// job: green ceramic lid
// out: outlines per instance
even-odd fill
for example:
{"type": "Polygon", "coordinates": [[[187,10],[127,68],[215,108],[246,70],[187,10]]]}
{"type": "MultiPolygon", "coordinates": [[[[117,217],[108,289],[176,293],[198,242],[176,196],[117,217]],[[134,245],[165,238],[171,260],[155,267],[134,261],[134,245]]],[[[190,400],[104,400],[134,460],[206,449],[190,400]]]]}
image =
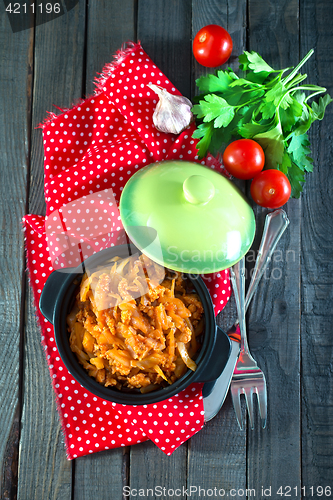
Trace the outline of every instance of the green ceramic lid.
{"type": "Polygon", "coordinates": [[[195,273],[211,273],[226,269],[241,259],[248,251],[253,241],[255,233],[255,220],[253,211],[248,202],[240,191],[232,182],[213,170],[200,164],[178,160],[156,163],[143,168],[134,174],[126,184],[120,199],[120,216],[125,229],[132,242],[146,255],[156,262],[176,271],[195,273]]]}

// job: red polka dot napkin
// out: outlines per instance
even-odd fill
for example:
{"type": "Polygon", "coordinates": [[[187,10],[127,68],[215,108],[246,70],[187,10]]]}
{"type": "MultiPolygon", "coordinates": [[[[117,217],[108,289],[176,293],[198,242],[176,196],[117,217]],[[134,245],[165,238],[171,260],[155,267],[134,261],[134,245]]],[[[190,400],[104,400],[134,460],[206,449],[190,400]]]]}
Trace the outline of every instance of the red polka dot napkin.
{"type": "MultiPolygon", "coordinates": [[[[194,129],[194,124],[178,136],[158,132],[153,125],[152,116],[158,100],[156,95],[146,84],[151,83],[165,87],[170,93],[179,94],[172,84],[145,53],[140,44],[129,43],[117,53],[113,62],[105,67],[97,82],[97,89],[94,95],[68,110],[64,110],[57,116],[53,112],[43,124],[45,186],[46,216],[26,215],[24,220],[27,263],[36,306],[45,283],[52,270],[76,266],[95,252],[126,241],[118,210],[120,194],[127,181],[136,170],[150,163],[170,159],[180,159],[199,162],[192,134],[194,129]]],[[[71,376],[62,362],[55,343],[52,325],[41,314],[37,306],[37,313],[42,332],[42,340],[50,371],[64,433],[68,459],[107,449],[134,444],[150,439],[168,455],[203,427],[204,421],[203,401],[201,392],[202,384],[193,384],[181,393],[161,403],[141,406],[128,406],[107,402],[89,393],[71,376]]],[[[230,296],[229,276],[227,270],[215,275],[204,275],[205,280],[212,297],[216,315],[222,310],[230,296]]],[[[223,173],[223,166],[213,157],[209,156],[200,162],[223,173]]]]}

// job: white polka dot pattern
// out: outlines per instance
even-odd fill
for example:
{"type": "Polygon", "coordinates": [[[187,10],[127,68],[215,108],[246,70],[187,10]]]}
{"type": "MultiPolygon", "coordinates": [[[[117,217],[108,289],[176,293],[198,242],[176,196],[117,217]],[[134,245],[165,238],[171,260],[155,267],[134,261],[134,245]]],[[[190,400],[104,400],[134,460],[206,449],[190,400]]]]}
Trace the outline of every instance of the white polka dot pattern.
{"type": "MultiPolygon", "coordinates": [[[[36,305],[47,278],[54,269],[77,266],[81,261],[99,250],[125,242],[125,235],[117,207],[123,187],[135,171],[152,162],[170,159],[181,159],[199,162],[195,146],[197,141],[192,139],[194,124],[178,136],[157,132],[151,120],[157,96],[148,88],[147,83],[161,85],[174,95],[179,93],[153,63],[139,44],[133,44],[117,54],[115,62],[105,68],[98,82],[96,94],[58,116],[52,113],[43,125],[45,188],[47,216],[27,215],[24,219],[28,267],[36,305]]],[[[202,428],[204,420],[201,384],[194,384],[174,398],[152,405],[130,407],[107,402],[92,395],[73,379],[61,361],[55,342],[52,325],[37,310],[42,332],[42,340],[48,362],[65,436],[68,459],[107,449],[141,442],[150,439],[168,455],[202,428]]],[[[215,275],[205,275],[204,278],[212,297],[216,314],[224,307],[230,296],[229,273],[224,271],[215,275]]],[[[223,173],[223,166],[214,158],[209,156],[200,162],[223,173]]]]}

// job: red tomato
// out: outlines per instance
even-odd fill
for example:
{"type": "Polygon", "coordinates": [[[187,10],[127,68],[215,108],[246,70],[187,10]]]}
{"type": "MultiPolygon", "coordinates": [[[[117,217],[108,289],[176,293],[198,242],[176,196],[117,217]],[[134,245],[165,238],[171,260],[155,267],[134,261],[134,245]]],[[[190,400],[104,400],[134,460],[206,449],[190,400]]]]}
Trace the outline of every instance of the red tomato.
{"type": "Polygon", "coordinates": [[[211,24],[206,26],[199,30],[194,39],[193,44],[193,53],[196,60],[202,65],[206,67],[216,67],[225,63],[229,58],[231,54],[233,46],[232,40],[228,32],[222,27],[218,25],[211,24]]]}
{"type": "Polygon", "coordinates": [[[258,143],[251,139],[240,139],[229,144],[225,150],[223,156],[223,164],[230,174],[239,179],[251,179],[263,169],[265,161],[265,156],[262,148],[258,143]]]}
{"type": "Polygon", "coordinates": [[[291,193],[291,185],[286,175],[281,171],[273,169],[261,171],[254,179],[251,184],[250,190],[252,198],[258,205],[272,209],[278,208],[285,204],[289,200],[291,193]]]}

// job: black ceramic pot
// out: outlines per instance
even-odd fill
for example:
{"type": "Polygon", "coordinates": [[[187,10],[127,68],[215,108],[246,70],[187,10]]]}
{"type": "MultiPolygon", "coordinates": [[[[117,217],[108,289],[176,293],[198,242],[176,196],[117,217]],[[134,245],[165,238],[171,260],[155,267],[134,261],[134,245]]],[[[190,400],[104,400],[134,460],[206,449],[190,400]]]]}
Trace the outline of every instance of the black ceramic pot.
{"type": "Polygon", "coordinates": [[[170,398],[184,389],[193,382],[208,382],[216,380],[221,374],[226,364],[230,354],[230,341],[228,337],[216,324],[212,301],[208,290],[201,277],[191,275],[187,276],[199,296],[204,308],[205,320],[205,326],[202,346],[196,360],[197,368],[195,372],[189,370],[173,384],[150,393],[142,394],[138,392],[123,392],[111,387],[105,387],[89,376],[87,372],[78,361],[76,355],[71,351],[69,343],[69,334],[67,330],[66,318],[75,303],[75,296],[83,274],[82,267],[89,269],[105,265],[108,260],[115,256],[123,257],[140,252],[134,247],[130,245],[121,245],[100,251],[89,258],[77,268],[54,271],[49,277],[42,292],[40,300],[40,309],[45,318],[53,324],[56,343],[60,355],[69,372],[82,386],[95,395],[109,401],[127,405],[140,405],[154,403],[170,398]]]}

